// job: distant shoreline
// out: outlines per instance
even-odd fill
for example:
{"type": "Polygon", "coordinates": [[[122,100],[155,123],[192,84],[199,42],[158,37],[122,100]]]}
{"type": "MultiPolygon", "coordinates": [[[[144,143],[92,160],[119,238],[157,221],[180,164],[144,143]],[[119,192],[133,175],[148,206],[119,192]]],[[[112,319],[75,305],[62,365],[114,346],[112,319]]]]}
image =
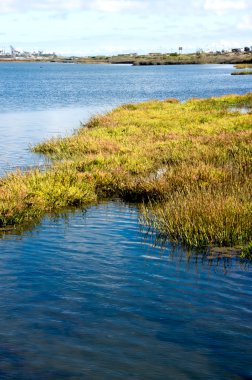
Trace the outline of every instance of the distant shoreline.
{"type": "Polygon", "coordinates": [[[235,53],[213,54],[204,53],[184,54],[178,54],[174,53],[170,54],[134,55],[103,56],[83,57],[45,57],[47,58],[39,57],[32,58],[18,57],[14,58],[8,57],[0,57],[0,63],[22,63],[26,62],[37,63],[55,63],[78,64],[130,64],[134,66],[175,65],[202,64],[237,64],[252,63],[252,52],[247,53],[235,53]]]}

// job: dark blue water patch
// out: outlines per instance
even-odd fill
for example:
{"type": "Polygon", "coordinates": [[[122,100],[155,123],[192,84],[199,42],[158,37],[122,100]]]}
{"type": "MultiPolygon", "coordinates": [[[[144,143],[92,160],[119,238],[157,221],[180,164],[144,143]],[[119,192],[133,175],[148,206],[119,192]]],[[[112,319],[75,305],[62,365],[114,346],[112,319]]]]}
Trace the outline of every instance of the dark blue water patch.
{"type": "Polygon", "coordinates": [[[78,212],[69,215],[68,220],[61,218],[55,220],[48,218],[34,230],[21,236],[8,236],[0,242],[0,324],[1,328],[0,361],[0,374],[2,379],[142,379],[241,379],[252,375],[252,342],[251,309],[252,283],[250,266],[243,265],[238,261],[232,259],[229,267],[210,265],[207,260],[197,260],[192,256],[190,261],[178,251],[174,252],[168,244],[166,248],[153,244],[154,235],[147,237],[144,228],[139,228],[137,208],[116,202],[90,207],[86,213],[78,212]]]}

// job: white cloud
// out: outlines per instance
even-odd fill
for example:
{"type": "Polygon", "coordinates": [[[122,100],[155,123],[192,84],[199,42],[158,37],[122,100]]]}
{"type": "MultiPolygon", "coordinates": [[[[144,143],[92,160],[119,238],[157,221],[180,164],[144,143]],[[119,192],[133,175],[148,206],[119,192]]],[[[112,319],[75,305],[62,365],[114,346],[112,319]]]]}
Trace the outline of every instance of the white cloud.
{"type": "Polygon", "coordinates": [[[11,12],[13,9],[13,3],[12,5],[13,1],[11,0],[7,0],[3,2],[0,2],[0,12],[3,13],[11,12]]]}
{"type": "Polygon", "coordinates": [[[96,10],[104,12],[120,12],[130,10],[145,9],[149,2],[141,0],[25,0],[27,1],[19,0],[0,0],[0,13],[17,12],[21,11],[34,10],[61,11],[81,10],[85,10],[89,9],[96,10]]]}
{"type": "Polygon", "coordinates": [[[240,47],[241,43],[242,42],[237,39],[232,39],[221,39],[214,41],[207,45],[207,50],[212,50],[214,51],[222,49],[229,50],[232,48],[240,47]]]}
{"type": "Polygon", "coordinates": [[[244,15],[238,24],[237,27],[239,30],[246,31],[252,31],[252,17],[248,15],[244,15]]]}
{"type": "Polygon", "coordinates": [[[228,11],[243,10],[247,9],[249,6],[247,1],[243,0],[205,0],[204,7],[205,10],[209,11],[213,11],[220,14],[228,11]]]}
{"type": "Polygon", "coordinates": [[[45,1],[39,0],[28,0],[24,1],[18,0],[6,0],[2,1],[0,0],[0,13],[4,13],[24,11],[31,10],[53,10],[67,10],[78,9],[84,5],[85,1],[81,0],[70,0],[72,1],[64,0],[43,0],[45,1]]]}
{"type": "Polygon", "coordinates": [[[140,1],[126,0],[95,0],[91,6],[91,8],[97,10],[107,12],[119,12],[127,10],[143,9],[145,8],[145,4],[144,3],[140,1]]]}
{"type": "Polygon", "coordinates": [[[164,12],[167,13],[173,13],[196,12],[203,8],[205,12],[211,11],[217,13],[223,13],[229,11],[242,11],[250,8],[252,0],[182,0],[174,2],[174,0],[24,0],[0,0],[0,13],[16,12],[34,10],[40,10],[56,12],[76,10],[86,10],[90,9],[110,13],[115,12],[134,11],[147,9],[154,13],[164,12]]]}
{"type": "Polygon", "coordinates": [[[0,13],[18,12],[36,10],[59,12],[79,10],[93,10],[110,13],[117,12],[149,10],[154,13],[160,14],[160,12],[171,13],[181,13],[193,11],[200,8],[200,4],[205,0],[182,0],[175,2],[172,0],[0,0],[0,13]]]}

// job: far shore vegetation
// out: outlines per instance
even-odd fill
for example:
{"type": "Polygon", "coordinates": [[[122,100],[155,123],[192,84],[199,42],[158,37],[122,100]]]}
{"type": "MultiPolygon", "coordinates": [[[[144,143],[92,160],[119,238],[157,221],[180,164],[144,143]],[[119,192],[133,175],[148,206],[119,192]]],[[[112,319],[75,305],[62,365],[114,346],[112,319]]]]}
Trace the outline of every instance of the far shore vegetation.
{"type": "Polygon", "coordinates": [[[33,148],[34,152],[45,154],[52,159],[52,166],[45,170],[32,169],[26,173],[16,172],[7,175],[0,180],[0,226],[2,230],[39,220],[45,213],[60,210],[66,207],[78,207],[114,197],[139,203],[142,217],[145,223],[173,242],[177,242],[189,248],[211,249],[213,247],[233,247],[239,250],[242,257],[252,260],[252,93],[244,95],[230,95],[217,98],[201,99],[192,99],[182,103],[175,99],[168,99],[164,101],[150,101],[138,104],[126,104],[104,115],[94,117],[71,136],[45,141],[33,148]]]}
{"type": "Polygon", "coordinates": [[[158,65],[192,64],[252,64],[252,52],[241,52],[237,53],[233,52],[215,52],[207,53],[200,50],[194,53],[188,54],[176,53],[178,52],[162,54],[164,53],[136,54],[137,53],[128,54],[122,54],[111,56],[100,55],[83,57],[74,56],[70,57],[58,56],[55,55],[51,56],[33,56],[35,57],[27,56],[0,56],[0,62],[45,62],[65,63],[88,64],[131,64],[135,66],[158,65]]]}

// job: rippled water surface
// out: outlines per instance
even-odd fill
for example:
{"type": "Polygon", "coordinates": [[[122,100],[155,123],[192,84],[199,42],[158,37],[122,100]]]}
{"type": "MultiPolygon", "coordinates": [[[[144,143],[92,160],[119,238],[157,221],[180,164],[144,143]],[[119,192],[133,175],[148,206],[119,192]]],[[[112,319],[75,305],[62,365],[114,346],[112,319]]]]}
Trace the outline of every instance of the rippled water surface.
{"type": "MultiPolygon", "coordinates": [[[[252,288],[251,265],[235,259],[209,260],[200,256],[188,255],[181,249],[157,242],[138,222],[137,207],[114,201],[93,206],[83,211],[69,212],[57,218],[47,217],[38,226],[21,234],[6,234],[0,241],[0,380],[92,379],[107,380],[143,379],[186,379],[252,379],[252,288]]],[[[70,132],[91,115],[108,110],[121,103],[148,99],[174,97],[184,100],[193,96],[202,97],[233,93],[244,93],[252,89],[252,78],[229,75],[233,66],[224,65],[153,67],[66,65],[62,64],[0,64],[0,174],[13,168],[43,163],[42,159],[30,154],[27,149],[28,145],[49,137],[70,132]]]]}
{"type": "Polygon", "coordinates": [[[118,203],[111,203],[89,208],[86,213],[77,212],[67,220],[61,219],[56,220],[46,219],[36,230],[21,237],[12,236],[0,241],[1,259],[1,285],[0,304],[1,316],[0,377],[15,379],[156,379],[239,379],[251,374],[251,317],[252,282],[248,267],[234,261],[223,261],[213,264],[193,258],[188,262],[182,252],[172,252],[168,245],[165,250],[158,246],[154,247],[152,238],[147,236],[145,230],[139,228],[136,208],[118,203]]]}

